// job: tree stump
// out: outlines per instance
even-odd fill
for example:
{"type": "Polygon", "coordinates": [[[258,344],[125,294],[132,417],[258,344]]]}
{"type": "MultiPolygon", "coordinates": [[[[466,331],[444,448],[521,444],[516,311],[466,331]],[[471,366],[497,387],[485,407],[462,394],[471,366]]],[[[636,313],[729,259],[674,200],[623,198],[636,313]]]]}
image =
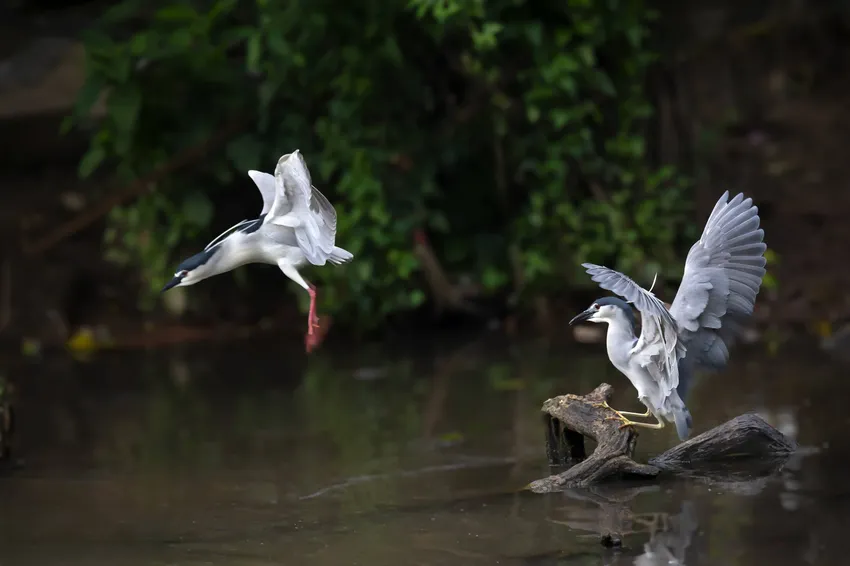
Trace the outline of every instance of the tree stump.
{"type": "Polygon", "coordinates": [[[570,394],[549,399],[543,405],[547,452],[551,466],[572,465],[566,471],[531,483],[528,488],[536,492],[546,492],[575,487],[583,487],[614,479],[654,479],[661,473],[725,478],[732,479],[770,474],[784,463],[796,449],[796,444],[755,414],[742,415],[682,443],[651,459],[649,464],[642,464],[632,460],[638,435],[635,427],[622,427],[612,411],[601,404],[610,400],[614,388],[604,382],[588,395],[580,396],[570,394]],[[585,447],[585,437],[596,441],[597,448],[588,456],[585,447]]]}

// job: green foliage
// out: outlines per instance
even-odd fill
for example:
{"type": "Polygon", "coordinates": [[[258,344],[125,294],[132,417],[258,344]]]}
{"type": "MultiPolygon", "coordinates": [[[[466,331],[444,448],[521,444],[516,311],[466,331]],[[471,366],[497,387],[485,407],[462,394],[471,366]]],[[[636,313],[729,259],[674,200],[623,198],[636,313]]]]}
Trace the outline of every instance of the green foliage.
{"type": "Polygon", "coordinates": [[[780,287],[777,279],[773,272],[777,266],[781,263],[781,257],[772,248],[768,248],[764,254],[766,261],[766,265],[767,271],[764,276],[763,281],[763,287],[767,290],[776,290],[780,287]]]}
{"type": "Polygon", "coordinates": [[[247,169],[271,170],[279,155],[298,147],[304,153],[316,183],[336,205],[339,214],[338,243],[356,255],[353,264],[309,273],[324,287],[323,308],[363,326],[379,323],[387,314],[417,306],[426,298],[412,244],[414,229],[426,229],[447,271],[469,276],[491,292],[523,290],[523,297],[557,290],[578,274],[580,261],[601,261],[649,278],[672,261],[688,200],[684,185],[672,168],[652,166],[647,155],[646,123],[653,112],[644,91],[647,69],[654,59],[647,43],[652,14],[640,0],[573,0],[558,2],[515,0],[366,0],[352,3],[327,0],[250,1],[125,0],[105,15],[101,26],[86,37],[88,79],[74,116],[79,121],[104,92],[108,109],[79,168],[83,176],[108,162],[126,179],[142,174],[209,136],[233,116],[244,116],[247,128],[194,171],[175,174],[162,181],[150,195],[114,213],[107,238],[116,259],[140,265],[154,290],[166,279],[185,242],[201,244],[216,230],[239,220],[210,205],[226,191],[253,191],[247,169]]]}

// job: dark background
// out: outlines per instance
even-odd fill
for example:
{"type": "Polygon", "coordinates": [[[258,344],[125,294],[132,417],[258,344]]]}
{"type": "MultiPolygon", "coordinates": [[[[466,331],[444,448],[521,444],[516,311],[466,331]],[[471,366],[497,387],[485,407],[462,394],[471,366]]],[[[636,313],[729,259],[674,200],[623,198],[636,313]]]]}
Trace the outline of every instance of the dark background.
{"type": "MultiPolygon", "coordinates": [[[[318,184],[341,213],[337,242],[357,255],[353,264],[307,271],[320,288],[319,310],[335,320],[333,336],[355,339],[365,333],[431,328],[433,324],[504,322],[511,329],[534,323],[556,327],[598,293],[577,264],[589,260],[622,269],[647,286],[660,271],[659,295],[671,302],[687,250],[722,190],[743,191],[759,205],[770,253],[769,276],[759,297],[755,321],[778,337],[797,332],[829,334],[848,317],[847,223],[848,39],[850,12],[842,2],[612,2],[613,9],[531,2],[490,4],[482,18],[462,13],[440,24],[436,15],[419,16],[406,3],[372,2],[326,20],[327,37],[313,38],[307,15],[333,12],[325,2],[297,13],[258,13],[254,4],[227,3],[221,34],[253,25],[264,17],[310,60],[303,78],[284,56],[265,52],[251,70],[249,48],[239,44],[219,63],[203,59],[202,41],[158,55],[141,52],[159,62],[121,79],[140,88],[140,113],[123,154],[112,145],[101,165],[81,180],[78,166],[99,131],[114,131],[118,110],[103,104],[61,136],[60,127],[95,72],[84,63],[96,47],[112,57],[140,31],[180,29],[182,20],[157,20],[156,10],[190,3],[125,4],[132,16],[117,23],[97,23],[111,2],[7,2],[0,17],[0,226],[4,234],[0,274],[0,329],[12,345],[25,336],[40,343],[62,344],[81,330],[130,346],[200,337],[216,328],[284,328],[301,333],[306,296],[273,269],[251,266],[189,288],[184,305],[168,308],[155,293],[176,265],[229,225],[257,214],[260,201],[244,170],[253,166],[270,171],[277,156],[299,146],[318,184]],[[592,67],[608,72],[617,89],[608,99],[596,96],[577,73],[578,95],[548,93],[536,123],[527,118],[531,85],[551,72],[552,53],[516,41],[510,27],[542,25],[544,42],[584,20],[595,18],[603,32],[592,67]],[[337,44],[363,45],[363,57],[373,61],[368,17],[381,12],[398,35],[403,61],[398,69],[370,68],[363,72],[384,91],[376,95],[312,93],[301,82],[342,74],[362,63],[337,44]],[[592,122],[593,148],[571,157],[570,127],[545,126],[546,118],[590,100],[603,118],[592,122]],[[492,92],[477,102],[475,71],[454,69],[453,62],[471,54],[502,77],[496,84],[511,108],[502,114],[492,92]],[[490,20],[504,26],[495,50],[475,51],[468,24],[490,20]],[[658,11],[640,48],[626,48],[617,41],[650,10],[658,11]],[[283,79],[282,94],[272,96],[267,116],[253,114],[260,85],[283,79]],[[223,70],[207,101],[197,95],[207,87],[185,64],[223,70]],[[643,150],[625,156],[604,144],[624,132],[641,140],[643,150]],[[503,157],[496,161],[488,136],[478,137],[491,123],[500,125],[503,157]],[[651,110],[637,128],[629,121],[641,111],[628,109],[637,91],[651,110]],[[642,60],[650,57],[639,77],[624,80],[626,63],[642,60]],[[103,48],[84,33],[100,29],[115,42],[103,48]],[[386,147],[356,128],[384,127],[386,147]],[[664,167],[673,173],[657,187],[645,180],[664,167]],[[336,119],[343,130],[327,139],[319,133],[336,119]],[[543,172],[560,162],[569,170],[560,178],[543,172]],[[646,220],[636,212],[643,201],[655,206],[646,220]],[[427,249],[414,245],[418,229],[427,235],[427,249]],[[544,222],[532,221],[538,196],[544,222]],[[423,88],[433,88],[433,102],[423,102],[423,88]],[[622,172],[633,172],[639,181],[627,184],[622,172]],[[383,193],[362,188],[380,182],[383,193]],[[561,201],[574,208],[560,217],[561,201]],[[343,137],[350,149],[333,150],[343,137]],[[155,185],[133,183],[139,178],[156,180],[155,185]]],[[[571,54],[579,48],[570,43],[559,50],[571,54]]]]}

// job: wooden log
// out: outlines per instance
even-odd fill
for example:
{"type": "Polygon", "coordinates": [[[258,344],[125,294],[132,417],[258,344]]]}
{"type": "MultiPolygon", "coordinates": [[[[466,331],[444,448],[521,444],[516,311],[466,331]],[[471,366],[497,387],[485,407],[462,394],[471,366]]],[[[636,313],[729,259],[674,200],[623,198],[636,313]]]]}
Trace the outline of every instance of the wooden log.
{"type": "Polygon", "coordinates": [[[756,414],[745,414],[734,418],[697,436],[677,445],[663,453],[650,459],[649,463],[665,472],[688,475],[713,476],[724,476],[728,478],[759,476],[771,473],[785,462],[796,450],[796,444],[756,414]]]}
{"type": "Polygon", "coordinates": [[[614,388],[604,382],[588,395],[580,396],[570,394],[549,399],[543,403],[547,453],[551,466],[571,466],[565,471],[531,483],[528,488],[536,492],[546,492],[587,486],[610,480],[638,479],[651,480],[663,473],[733,479],[742,476],[750,477],[772,473],[797,449],[795,443],[755,414],[746,414],[733,419],[674,447],[644,464],[633,461],[633,455],[639,432],[633,427],[621,427],[622,422],[602,403],[610,400],[614,388]],[[590,438],[597,443],[596,449],[588,456],[585,449],[584,438],[590,438]]]}
{"type": "Polygon", "coordinates": [[[621,422],[608,418],[614,416],[612,412],[600,405],[610,399],[613,389],[610,385],[603,383],[586,396],[566,395],[553,398],[544,402],[543,409],[547,423],[547,446],[551,465],[574,464],[564,472],[531,483],[529,487],[532,491],[541,492],[557,490],[569,487],[584,487],[615,477],[654,478],[660,471],[656,467],[637,463],[632,458],[638,433],[631,427],[620,428],[621,422]],[[587,457],[585,453],[584,438],[590,438],[596,441],[598,447],[587,457]]]}

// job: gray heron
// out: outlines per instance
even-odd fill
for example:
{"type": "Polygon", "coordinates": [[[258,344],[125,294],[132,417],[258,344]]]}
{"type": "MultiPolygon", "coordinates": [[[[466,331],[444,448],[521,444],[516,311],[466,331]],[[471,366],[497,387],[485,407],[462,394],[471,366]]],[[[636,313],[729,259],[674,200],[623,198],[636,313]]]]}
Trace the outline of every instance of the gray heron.
{"type": "Polygon", "coordinates": [[[684,402],[695,370],[721,370],[729,360],[729,349],[740,334],[743,321],[751,314],[766,271],[764,232],[759,226],[758,208],[741,193],[731,199],[727,190],[715,204],[700,238],[691,248],[687,256],[680,286],[672,304],[665,306],[650,290],[644,289],[627,276],[606,267],[587,263],[581,264],[601,288],[613,292],[623,298],[607,297],[593,302],[590,307],[571,320],[570,325],[583,321],[608,324],[606,343],[609,360],[637,389],[639,401],[648,408],[645,413],[618,411],[603,403],[604,407],[613,411],[623,425],[659,429],[665,427],[665,421],[674,423],[680,440],[686,440],[692,428],[692,418],[684,402]],[[637,325],[632,309],[625,301],[634,305],[641,315],[640,335],[636,336],[637,325]],[[656,418],[657,423],[633,422],[629,417],[656,418]]]}

